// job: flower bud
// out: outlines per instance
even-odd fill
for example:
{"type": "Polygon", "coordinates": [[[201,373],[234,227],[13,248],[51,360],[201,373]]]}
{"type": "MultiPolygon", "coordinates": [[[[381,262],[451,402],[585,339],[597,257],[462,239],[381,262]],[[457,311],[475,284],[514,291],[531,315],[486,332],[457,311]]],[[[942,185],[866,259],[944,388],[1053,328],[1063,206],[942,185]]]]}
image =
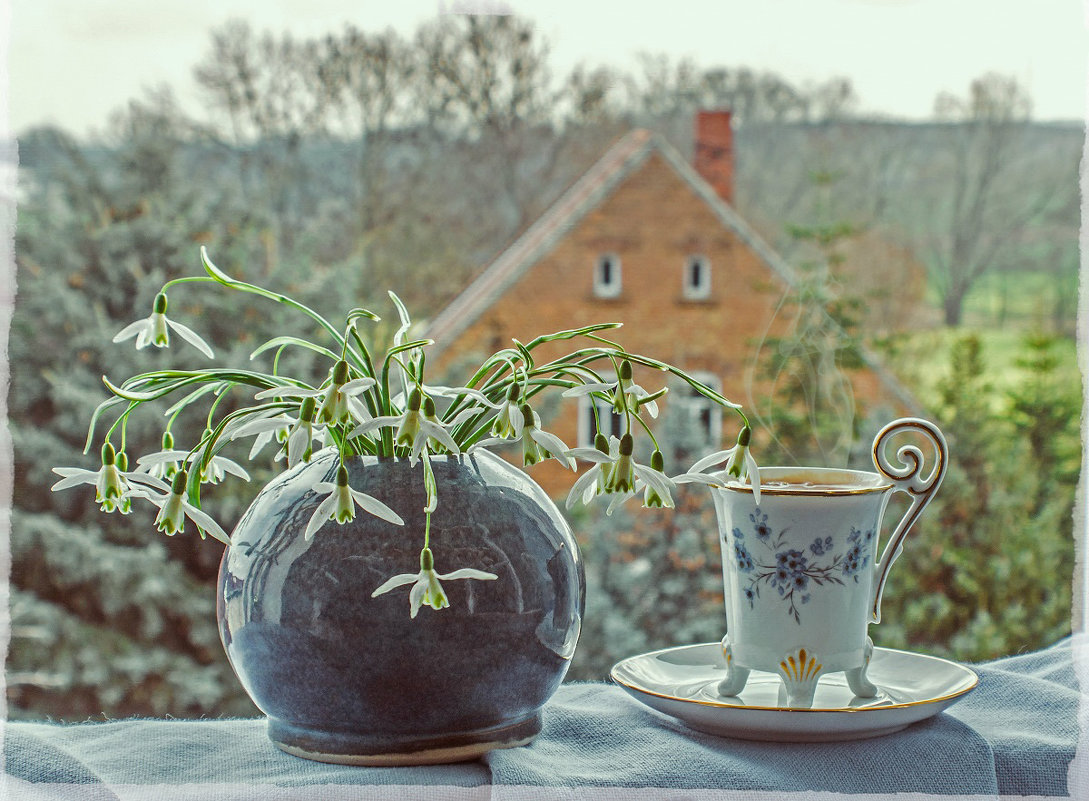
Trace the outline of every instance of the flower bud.
{"type": "Polygon", "coordinates": [[[751,428],[748,426],[744,426],[741,430],[738,437],[737,444],[742,447],[748,447],[751,439],[751,428]]]}
{"type": "Polygon", "coordinates": [[[122,472],[127,472],[128,460],[126,453],[123,451],[116,455],[115,460],[115,464],[118,470],[122,472]]]}
{"type": "Polygon", "coordinates": [[[432,551],[428,548],[424,548],[421,552],[420,557],[420,561],[421,571],[434,571],[434,563],[432,551]]]}
{"type": "Polygon", "coordinates": [[[337,361],[337,362],[334,368],[333,375],[333,384],[342,385],[348,383],[349,373],[349,368],[347,363],[344,359],[337,361]]]}

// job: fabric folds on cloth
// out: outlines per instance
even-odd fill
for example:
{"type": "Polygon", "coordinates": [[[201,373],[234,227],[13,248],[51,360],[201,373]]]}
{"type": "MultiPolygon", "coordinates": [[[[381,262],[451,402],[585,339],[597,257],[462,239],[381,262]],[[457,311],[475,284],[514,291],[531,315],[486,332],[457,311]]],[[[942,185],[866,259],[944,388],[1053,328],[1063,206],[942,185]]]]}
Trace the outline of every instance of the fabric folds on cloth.
{"type": "Polygon", "coordinates": [[[1089,661],[1089,642],[1077,637],[1043,650],[973,666],[980,676],[980,686],[946,712],[891,735],[859,741],[814,744],[762,743],[706,735],[643,706],[617,687],[599,683],[565,684],[545,708],[543,733],[529,747],[494,752],[475,762],[415,768],[354,768],[307,761],[283,753],[267,739],[264,720],[127,720],[69,725],[12,721],[4,726],[5,788],[9,799],[231,799],[446,799],[472,801],[543,798],[658,799],[778,798],[782,792],[877,794],[903,793],[992,798],[1014,796],[1089,797],[1089,787],[1067,786],[1079,737],[1078,712],[1081,695],[1074,660],[1089,661]]]}

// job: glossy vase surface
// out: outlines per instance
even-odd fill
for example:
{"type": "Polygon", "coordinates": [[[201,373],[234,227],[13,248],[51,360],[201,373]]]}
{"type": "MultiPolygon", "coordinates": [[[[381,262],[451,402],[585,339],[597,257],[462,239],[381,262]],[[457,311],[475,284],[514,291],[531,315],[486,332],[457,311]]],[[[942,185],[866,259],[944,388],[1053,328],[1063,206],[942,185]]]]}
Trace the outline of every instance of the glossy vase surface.
{"type": "Polygon", "coordinates": [[[437,574],[470,567],[496,574],[496,580],[458,579],[441,583],[451,605],[438,611],[424,605],[410,618],[409,584],[373,598],[371,593],[393,575],[418,573],[425,526],[423,468],[406,460],[359,457],[349,463],[349,485],[386,503],[406,521],[399,527],[358,510],[353,522],[327,523],[308,541],[303,538],[307,523],[324,496],[311,489],[317,481],[334,482],[338,461],[330,449],[274,479],[259,494],[236,527],[220,568],[218,604],[221,637],[231,664],[251,698],[268,717],[270,738],[283,750],[312,759],[349,764],[420,764],[471,759],[491,749],[527,744],[540,730],[540,709],[561,683],[575,648],[584,608],[583,566],[569,526],[544,491],[521,470],[485,450],[469,456],[432,458],[440,499],[432,516],[430,540],[437,574]]]}

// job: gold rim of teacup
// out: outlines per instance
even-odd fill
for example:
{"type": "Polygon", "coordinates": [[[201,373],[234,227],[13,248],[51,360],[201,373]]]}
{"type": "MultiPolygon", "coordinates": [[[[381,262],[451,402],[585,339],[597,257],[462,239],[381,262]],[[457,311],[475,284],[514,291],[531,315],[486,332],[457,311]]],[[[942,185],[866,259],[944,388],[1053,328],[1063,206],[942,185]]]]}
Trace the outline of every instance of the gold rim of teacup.
{"type": "MultiPolygon", "coordinates": [[[[761,480],[760,495],[822,497],[833,497],[857,495],[885,492],[893,487],[892,483],[876,472],[831,468],[766,467],[760,469],[761,480]],[[809,473],[846,477],[845,480],[824,482],[831,484],[859,484],[863,481],[878,482],[871,485],[832,487],[806,487],[795,483],[782,486],[764,484],[764,480],[769,479],[778,481],[777,475],[795,475],[809,473]]],[[[732,480],[725,483],[723,488],[735,491],[752,493],[753,489],[752,485],[738,480],[732,480]]]]}

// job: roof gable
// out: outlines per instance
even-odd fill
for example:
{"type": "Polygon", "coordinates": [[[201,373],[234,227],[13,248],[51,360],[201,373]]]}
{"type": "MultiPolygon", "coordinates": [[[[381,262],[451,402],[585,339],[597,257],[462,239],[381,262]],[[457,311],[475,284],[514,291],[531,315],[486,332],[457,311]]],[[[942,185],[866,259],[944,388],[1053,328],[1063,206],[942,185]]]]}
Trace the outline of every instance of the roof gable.
{"type": "Polygon", "coordinates": [[[717,219],[751,248],[779,278],[788,284],[793,284],[793,274],[789,267],[744,221],[684,159],[674,148],[658,135],[644,129],[636,129],[619,140],[539,218],[492,261],[469,286],[433,319],[427,327],[426,336],[434,340],[433,354],[440,353],[474,322],[535,264],[548,254],[569,231],[590,212],[603,202],[655,152],[661,155],[682,180],[708,205],[717,219]]]}
{"type": "MultiPolygon", "coordinates": [[[[424,336],[433,340],[431,355],[437,357],[474,323],[536,264],[550,253],[565,236],[588,214],[599,206],[654,153],[659,154],[676,174],[706,205],[723,226],[734,234],[788,287],[796,283],[794,271],[674,148],[659,135],[644,129],[635,129],[620,139],[540,217],[484,268],[477,278],[428,324],[424,336]]],[[[922,406],[871,352],[862,347],[861,358],[891,393],[912,413],[922,414],[922,406]]]]}

